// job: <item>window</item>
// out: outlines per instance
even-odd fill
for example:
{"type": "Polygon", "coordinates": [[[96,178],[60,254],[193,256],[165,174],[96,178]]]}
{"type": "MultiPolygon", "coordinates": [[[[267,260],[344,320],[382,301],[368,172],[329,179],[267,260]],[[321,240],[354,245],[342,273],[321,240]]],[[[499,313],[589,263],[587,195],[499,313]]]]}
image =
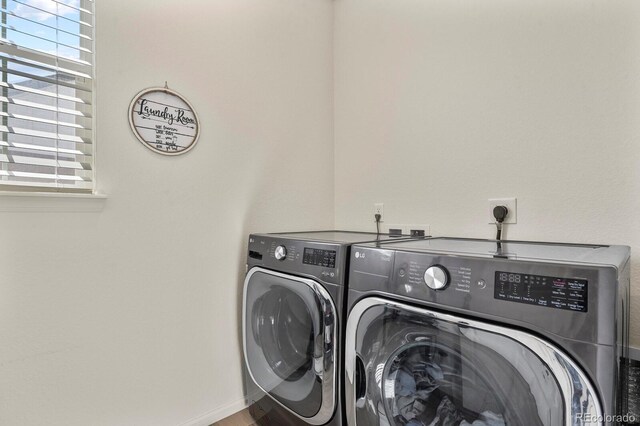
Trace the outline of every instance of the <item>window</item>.
{"type": "Polygon", "coordinates": [[[92,192],[94,179],[92,107],[93,99],[93,50],[94,0],[0,0],[0,189],[37,190],[72,192],[92,192]]]}

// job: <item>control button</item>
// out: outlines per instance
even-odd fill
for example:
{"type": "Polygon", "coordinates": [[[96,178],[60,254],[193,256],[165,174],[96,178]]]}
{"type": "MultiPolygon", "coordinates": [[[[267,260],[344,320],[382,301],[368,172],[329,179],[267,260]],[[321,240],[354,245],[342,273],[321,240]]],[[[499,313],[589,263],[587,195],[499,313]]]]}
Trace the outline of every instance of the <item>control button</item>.
{"type": "Polygon", "coordinates": [[[434,265],[426,269],[424,276],[424,281],[428,287],[434,290],[441,290],[447,287],[449,283],[449,275],[447,270],[443,267],[439,265],[434,265]]]}
{"type": "Polygon", "coordinates": [[[282,260],[286,259],[287,253],[286,247],[282,245],[280,245],[276,247],[275,252],[275,258],[278,260],[282,260]]]}
{"type": "Polygon", "coordinates": [[[406,270],[404,268],[400,268],[399,271],[399,276],[401,277],[405,277],[406,273],[406,270]]]}
{"type": "Polygon", "coordinates": [[[481,279],[477,281],[477,286],[481,289],[485,289],[486,287],[486,281],[482,279],[481,279]]]}

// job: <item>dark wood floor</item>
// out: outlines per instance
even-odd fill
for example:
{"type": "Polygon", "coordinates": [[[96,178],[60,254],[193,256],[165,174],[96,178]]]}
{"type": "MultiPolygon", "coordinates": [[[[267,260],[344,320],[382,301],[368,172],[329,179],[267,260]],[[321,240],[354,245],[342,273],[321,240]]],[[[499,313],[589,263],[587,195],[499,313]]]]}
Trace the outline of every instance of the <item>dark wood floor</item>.
{"type": "Polygon", "coordinates": [[[211,425],[212,426],[252,426],[256,424],[256,421],[251,415],[247,409],[245,409],[231,416],[221,420],[211,425]]]}

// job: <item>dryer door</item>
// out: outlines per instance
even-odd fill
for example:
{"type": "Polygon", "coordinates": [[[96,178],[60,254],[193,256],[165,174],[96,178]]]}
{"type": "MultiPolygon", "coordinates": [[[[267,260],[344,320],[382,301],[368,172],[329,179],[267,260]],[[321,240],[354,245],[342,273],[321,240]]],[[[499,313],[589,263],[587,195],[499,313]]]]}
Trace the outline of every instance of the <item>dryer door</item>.
{"type": "Polygon", "coordinates": [[[558,348],[528,333],[503,327],[419,308],[371,296],[357,303],[349,315],[346,338],[346,404],[349,424],[413,426],[441,425],[548,426],[598,424],[602,412],[594,389],[581,369],[558,348]]]}
{"type": "Polygon", "coordinates": [[[243,307],[243,343],[246,366],[254,382],[268,395],[292,413],[311,424],[324,424],[331,418],[335,408],[336,398],[335,380],[336,344],[336,328],[337,314],[332,299],[325,289],[317,282],[256,267],[249,271],[245,279],[243,307]]]}

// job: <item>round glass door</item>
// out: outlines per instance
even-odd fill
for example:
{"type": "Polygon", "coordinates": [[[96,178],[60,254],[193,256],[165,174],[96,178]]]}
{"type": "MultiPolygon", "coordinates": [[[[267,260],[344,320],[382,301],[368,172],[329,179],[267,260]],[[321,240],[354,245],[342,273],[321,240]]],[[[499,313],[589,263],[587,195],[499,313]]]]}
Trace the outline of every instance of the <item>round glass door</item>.
{"type": "MultiPolygon", "coordinates": [[[[489,425],[502,426],[506,424],[539,426],[563,424],[563,404],[560,392],[553,380],[544,384],[547,393],[534,395],[535,390],[505,358],[495,351],[476,345],[468,347],[460,342],[453,342],[444,335],[416,332],[411,336],[404,335],[408,341],[387,359],[382,375],[383,389],[382,398],[386,415],[394,420],[390,424],[415,426],[430,425],[489,425]],[[547,410],[543,413],[538,411],[541,405],[547,410]]],[[[549,377],[549,370],[540,371],[544,377],[549,377]]]]}
{"type": "Polygon", "coordinates": [[[273,372],[282,379],[289,382],[299,381],[312,368],[313,352],[314,319],[305,302],[301,296],[281,286],[273,286],[270,291],[265,293],[254,301],[251,320],[254,336],[262,351],[266,361],[273,372]]]}
{"type": "Polygon", "coordinates": [[[267,394],[287,409],[305,420],[323,418],[332,413],[335,399],[334,379],[335,325],[335,311],[330,297],[320,285],[313,281],[258,268],[254,268],[247,276],[245,282],[244,305],[244,348],[246,365],[255,383],[267,394]]]}
{"type": "Polygon", "coordinates": [[[375,298],[358,303],[350,315],[347,327],[346,359],[347,381],[347,408],[350,424],[406,426],[467,425],[562,426],[568,424],[579,424],[584,413],[596,414],[600,411],[595,392],[584,375],[565,355],[536,337],[522,332],[375,298]]]}

